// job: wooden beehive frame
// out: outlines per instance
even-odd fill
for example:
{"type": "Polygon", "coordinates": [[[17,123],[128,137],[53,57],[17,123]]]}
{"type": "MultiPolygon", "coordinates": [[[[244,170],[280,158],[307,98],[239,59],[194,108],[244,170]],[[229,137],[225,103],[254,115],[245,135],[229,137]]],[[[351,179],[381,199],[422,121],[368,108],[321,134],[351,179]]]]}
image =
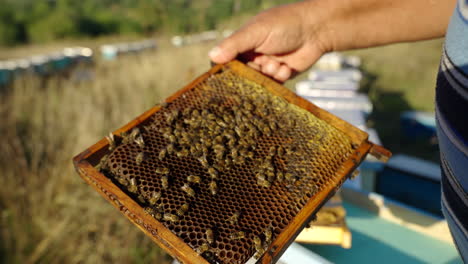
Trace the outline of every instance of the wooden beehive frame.
{"type": "MultiPolygon", "coordinates": [[[[336,117],[290,91],[290,90],[238,61],[233,61],[227,64],[215,66],[185,87],[166,99],[168,104],[210,76],[219,72],[225,67],[242,77],[255,82],[267,88],[271,93],[284,98],[289,102],[305,109],[347,135],[357,147],[347,160],[343,164],[337,172],[336,182],[328,185],[316,195],[312,197],[300,212],[293,219],[271,244],[266,252],[258,262],[263,263],[273,263],[278,260],[289,245],[320,208],[335,192],[365,157],[368,152],[383,160],[391,155],[388,151],[368,141],[367,133],[336,117]]],[[[107,200],[117,208],[133,223],[161,247],[182,263],[208,263],[204,258],[200,256],[190,247],[163,225],[145,212],[142,207],[126,194],[107,177],[101,173],[94,167],[104,155],[108,153],[108,142],[104,138],[73,158],[75,167],[82,178],[95,189],[107,200]]],[[[160,110],[161,106],[155,106],[113,133],[118,136],[121,132],[126,132],[146,121],[156,112],[160,110]]]]}

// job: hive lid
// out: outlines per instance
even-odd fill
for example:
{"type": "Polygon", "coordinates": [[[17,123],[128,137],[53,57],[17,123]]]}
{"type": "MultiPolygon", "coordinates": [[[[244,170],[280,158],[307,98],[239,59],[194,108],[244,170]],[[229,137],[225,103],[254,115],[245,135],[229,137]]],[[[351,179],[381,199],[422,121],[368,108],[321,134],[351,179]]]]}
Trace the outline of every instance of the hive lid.
{"type": "Polygon", "coordinates": [[[171,255],[183,263],[274,263],[327,199],[335,192],[369,152],[383,159],[391,155],[388,151],[368,141],[366,133],[310,103],[269,78],[237,61],[222,65],[217,65],[187,86],[166,99],[165,103],[152,108],[113,133],[114,140],[102,139],[74,158],[75,167],[80,175],[137,226],[171,255]],[[186,182],[189,175],[200,176],[200,182],[186,182]],[[207,230],[213,231],[212,239],[207,237],[207,230]],[[116,142],[116,146],[110,146],[109,142],[116,142]],[[213,181],[217,186],[213,194],[213,181]]]}

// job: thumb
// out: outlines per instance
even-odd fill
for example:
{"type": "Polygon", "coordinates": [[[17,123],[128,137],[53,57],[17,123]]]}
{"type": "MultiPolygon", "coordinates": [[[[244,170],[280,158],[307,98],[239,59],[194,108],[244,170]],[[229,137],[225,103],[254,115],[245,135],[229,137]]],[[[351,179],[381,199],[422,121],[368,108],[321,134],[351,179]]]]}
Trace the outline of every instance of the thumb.
{"type": "Polygon", "coordinates": [[[258,44],[261,43],[261,36],[260,32],[256,32],[253,26],[247,26],[244,28],[240,29],[224,40],[217,46],[210,51],[208,55],[212,61],[219,64],[226,63],[236,58],[240,54],[249,51],[253,50],[258,47],[258,44]]]}

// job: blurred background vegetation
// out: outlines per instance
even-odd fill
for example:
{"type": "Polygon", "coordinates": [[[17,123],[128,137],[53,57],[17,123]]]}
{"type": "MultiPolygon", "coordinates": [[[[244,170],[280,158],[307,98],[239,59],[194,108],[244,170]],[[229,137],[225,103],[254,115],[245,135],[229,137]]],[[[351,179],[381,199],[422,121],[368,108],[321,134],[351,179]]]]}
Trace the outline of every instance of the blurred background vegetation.
{"type": "Polygon", "coordinates": [[[22,43],[38,43],[67,38],[92,37],[121,34],[150,34],[156,32],[187,33],[213,29],[220,23],[234,15],[245,13],[254,13],[262,9],[282,3],[293,2],[288,0],[170,0],[68,0],[0,0],[0,45],[12,45],[22,43]]]}
{"type": "MultiPolygon", "coordinates": [[[[171,259],[148,238],[78,177],[72,166],[72,157],[182,87],[210,67],[207,51],[217,43],[213,41],[181,47],[171,46],[169,39],[175,34],[198,32],[206,29],[237,28],[252,15],[268,7],[292,1],[286,0],[43,0],[0,0],[0,58],[24,57],[78,45],[92,47],[95,53],[93,65],[78,66],[75,72],[88,73],[92,78],[77,81],[72,74],[56,75],[45,78],[33,75],[15,79],[11,85],[0,90],[0,170],[2,185],[0,192],[0,263],[170,263],[171,259]],[[112,61],[101,60],[98,53],[100,44],[138,39],[157,36],[158,49],[121,57],[112,61]]],[[[433,146],[415,146],[402,141],[399,130],[399,113],[406,110],[433,110],[435,76],[440,56],[442,40],[417,43],[396,45],[350,52],[361,57],[366,78],[361,91],[368,94],[374,105],[375,110],[369,121],[369,126],[375,127],[382,138],[383,144],[394,152],[406,152],[436,161],[437,153],[433,146]]],[[[292,89],[296,81],[305,78],[304,74],[285,84],[292,89]]]]}

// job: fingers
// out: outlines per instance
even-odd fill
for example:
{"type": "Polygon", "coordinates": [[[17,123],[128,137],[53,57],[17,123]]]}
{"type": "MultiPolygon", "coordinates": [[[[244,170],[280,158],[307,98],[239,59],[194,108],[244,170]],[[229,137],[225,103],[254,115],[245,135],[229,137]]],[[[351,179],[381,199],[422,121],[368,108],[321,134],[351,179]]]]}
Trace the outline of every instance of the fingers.
{"type": "Polygon", "coordinates": [[[280,63],[275,60],[272,59],[268,61],[268,62],[261,66],[263,67],[261,68],[263,73],[270,76],[275,76],[277,73],[280,67],[280,63]]]}
{"type": "Polygon", "coordinates": [[[253,60],[247,63],[249,66],[281,82],[285,82],[292,77],[294,70],[289,66],[279,61],[278,58],[263,55],[254,58],[253,60]]]}
{"type": "Polygon", "coordinates": [[[261,31],[254,29],[252,25],[249,25],[244,28],[236,32],[229,37],[222,41],[219,45],[215,47],[209,52],[209,56],[212,61],[219,64],[226,63],[236,58],[238,55],[255,49],[262,40],[262,36],[261,31]]]}
{"type": "Polygon", "coordinates": [[[281,65],[277,72],[273,77],[277,80],[281,82],[285,82],[286,81],[290,78],[291,78],[292,72],[291,68],[285,65],[281,65]]]}

